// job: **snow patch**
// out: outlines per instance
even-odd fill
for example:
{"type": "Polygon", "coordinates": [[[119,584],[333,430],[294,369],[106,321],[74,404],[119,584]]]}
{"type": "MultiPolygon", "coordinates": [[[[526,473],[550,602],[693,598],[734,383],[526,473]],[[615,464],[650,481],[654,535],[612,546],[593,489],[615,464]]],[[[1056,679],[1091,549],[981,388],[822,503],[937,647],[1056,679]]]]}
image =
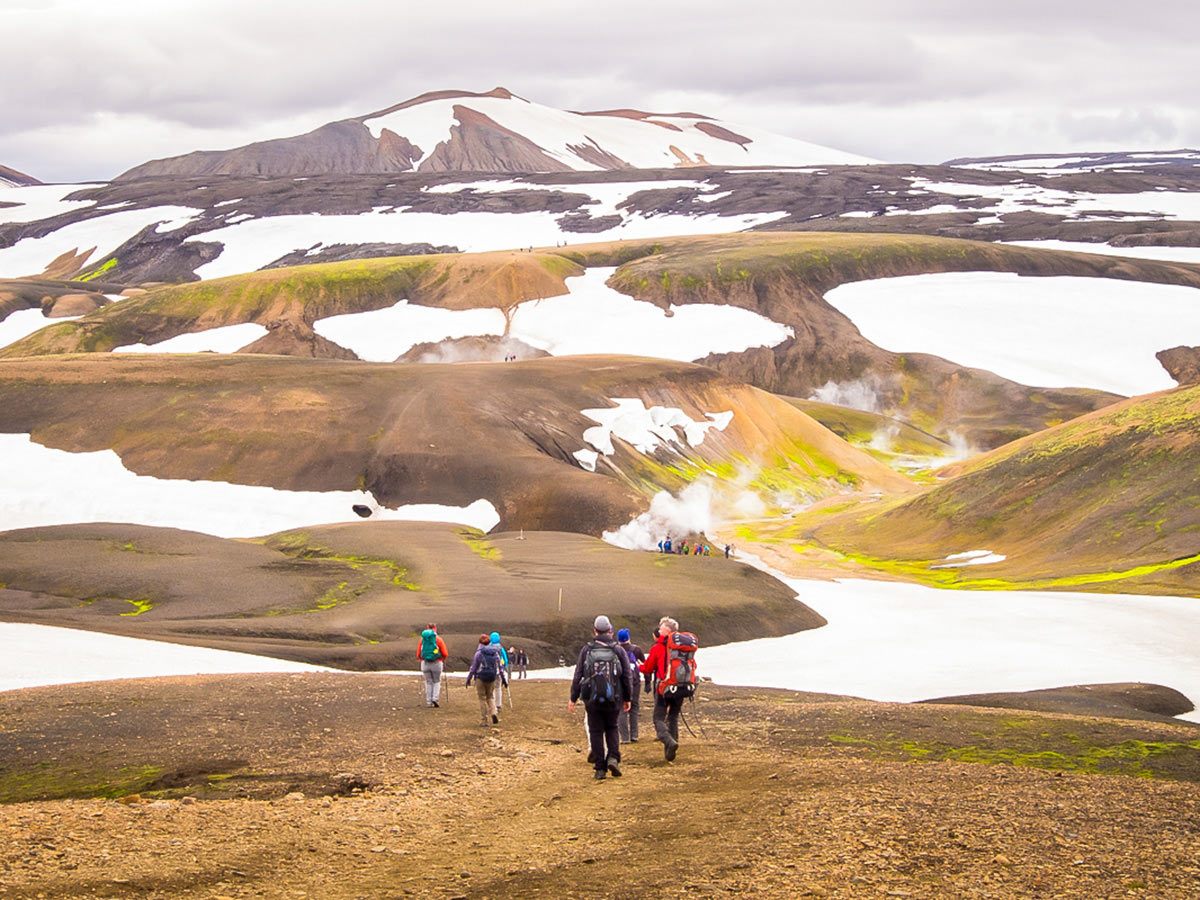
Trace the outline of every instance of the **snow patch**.
{"type": "Polygon", "coordinates": [[[359,504],[373,509],[372,520],[435,521],[461,523],[489,532],[501,519],[492,503],[483,498],[463,508],[421,503],[391,509],[380,506],[371,494],[360,491],[291,491],[222,482],[163,479],[131,473],[113,450],[73,453],[37,445],[27,434],[0,434],[0,456],[6,463],[0,470],[0,521],[5,529],[91,522],[121,522],[192,530],[223,537],[253,537],[307,525],[362,521],[351,507],[359,504]]]}
{"type": "Polygon", "coordinates": [[[144,344],[140,343],[115,347],[112,352],[117,353],[197,353],[201,352],[232,353],[266,336],[268,329],[261,325],[253,323],[242,323],[183,334],[154,344],[144,344]]]}
{"type": "Polygon", "coordinates": [[[929,353],[966,366],[982,368],[1022,384],[1045,387],[1088,387],[1131,396],[1176,386],[1154,355],[1168,346],[1200,344],[1200,291],[1188,287],[1085,277],[1021,277],[1010,273],[971,272],[907,276],[847,283],[826,293],[825,300],[848,317],[869,341],[897,353],[929,353]]]}
{"type": "Polygon", "coordinates": [[[0,322],[0,349],[51,325],[79,318],[78,316],[50,318],[44,315],[40,309],[23,309],[12,312],[0,322]]]}
{"type": "Polygon", "coordinates": [[[326,667],[235,652],[90,632],[78,629],[29,624],[0,623],[0,643],[6,650],[0,657],[0,691],[50,685],[133,678],[181,676],[186,675],[295,672],[331,672],[326,667]]]}
{"type": "Polygon", "coordinates": [[[314,322],[314,332],[353,351],[364,361],[391,362],[417,344],[476,335],[501,335],[505,329],[505,316],[499,309],[452,310],[411,304],[405,299],[391,307],[379,310],[328,317],[314,322]]]}
{"type": "Polygon", "coordinates": [[[617,405],[612,408],[583,409],[582,414],[601,424],[584,431],[583,439],[603,455],[612,455],[615,451],[612,439],[616,437],[631,445],[640,453],[647,454],[662,446],[679,443],[678,429],[682,430],[687,444],[693,448],[703,442],[706,432],[714,427],[723,432],[732,419],[732,411],[716,414],[706,414],[709,421],[694,421],[680,409],[657,406],[647,409],[640,398],[609,398],[617,405]]]}
{"type": "Polygon", "coordinates": [[[934,569],[940,569],[961,567],[975,565],[984,565],[998,563],[1007,559],[1006,555],[996,554],[989,550],[975,550],[951,554],[945,557],[942,564],[930,566],[934,569]]]}

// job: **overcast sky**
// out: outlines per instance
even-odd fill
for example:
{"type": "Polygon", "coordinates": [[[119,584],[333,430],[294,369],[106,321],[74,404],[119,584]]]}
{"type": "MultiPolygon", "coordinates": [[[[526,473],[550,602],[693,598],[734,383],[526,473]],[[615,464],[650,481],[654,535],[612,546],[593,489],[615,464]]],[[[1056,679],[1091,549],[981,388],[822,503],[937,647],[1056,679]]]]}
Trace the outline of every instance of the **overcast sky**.
{"type": "Polygon", "coordinates": [[[539,0],[437,3],[402,0],[292,0],[0,0],[1,163],[46,181],[104,180],[149,159],[305,132],[329,121],[368,113],[427,91],[451,88],[480,91],[501,85],[530,100],[567,109],[633,107],[659,112],[696,112],[888,161],[937,162],[960,156],[1118,149],[1200,147],[1200,54],[1194,42],[1200,7],[1194,0],[1158,0],[1151,4],[1070,0],[848,0],[844,2],[613,0],[588,4],[539,0]]]}

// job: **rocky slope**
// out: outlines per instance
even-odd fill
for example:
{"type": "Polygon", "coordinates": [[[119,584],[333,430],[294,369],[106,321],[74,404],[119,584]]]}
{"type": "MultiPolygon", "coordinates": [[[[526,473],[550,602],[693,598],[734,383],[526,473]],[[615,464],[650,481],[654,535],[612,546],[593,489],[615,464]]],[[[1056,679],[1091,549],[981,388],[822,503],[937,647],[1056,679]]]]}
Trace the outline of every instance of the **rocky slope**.
{"type": "Polygon", "coordinates": [[[474,694],[453,686],[441,709],[425,710],[416,679],[381,675],[201,677],[103,683],[0,693],[0,829],[10,838],[0,850],[0,888],[7,897],[52,900],[77,896],[215,898],[278,894],[347,900],[363,896],[522,897],[551,900],[597,892],[593,878],[614,886],[608,896],[681,898],[732,893],[769,898],[991,898],[1152,896],[1166,900],[1191,900],[1200,868],[1199,728],[1192,726],[945,706],[888,705],[798,693],[703,686],[675,763],[665,764],[658,744],[645,738],[622,752],[623,777],[595,784],[586,763],[581,716],[567,714],[565,683],[519,682],[497,728],[480,728],[474,694]],[[663,865],[664,853],[687,866],[663,865]]]}
{"type": "Polygon", "coordinates": [[[186,177],[216,175],[305,176],[344,173],[457,172],[553,172],[577,170],[684,167],[702,165],[792,165],[851,164],[869,162],[865,158],[689,113],[661,114],[625,109],[578,113],[548,108],[498,87],[486,93],[450,90],[431,92],[363,116],[327,124],[305,135],[261,142],[227,151],[203,151],[142,164],[120,176],[120,180],[154,177],[186,177]]]}

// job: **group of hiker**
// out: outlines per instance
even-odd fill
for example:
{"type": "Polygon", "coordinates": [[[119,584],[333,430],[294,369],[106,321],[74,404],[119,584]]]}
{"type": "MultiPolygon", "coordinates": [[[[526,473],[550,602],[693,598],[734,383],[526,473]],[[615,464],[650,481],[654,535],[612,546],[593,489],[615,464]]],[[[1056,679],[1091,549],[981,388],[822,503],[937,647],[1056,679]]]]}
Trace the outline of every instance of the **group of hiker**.
{"type": "MultiPolygon", "coordinates": [[[[699,541],[689,542],[685,540],[676,542],[675,543],[669,535],[658,542],[658,550],[662,553],[680,555],[709,556],[713,553],[710,545],[699,541]]],[[[724,558],[729,558],[733,551],[732,545],[726,544],[724,548],[724,558]]]]}
{"type": "MultiPolygon", "coordinates": [[[[497,631],[481,635],[466,680],[467,687],[475,681],[481,708],[482,725],[499,724],[499,714],[503,707],[503,691],[508,685],[514,665],[519,679],[527,677],[528,657],[523,649],[511,648],[507,652],[502,645],[497,631]]],[[[428,623],[421,635],[417,653],[424,680],[426,707],[440,708],[441,689],[444,678],[444,663],[448,656],[446,645],[437,631],[437,623],[428,623]]]]}
{"type": "MultiPolygon", "coordinates": [[[[622,776],[620,745],[639,741],[640,694],[649,693],[654,695],[653,721],[657,740],[662,741],[665,761],[674,761],[679,744],[678,723],[684,701],[694,693],[697,682],[695,655],[698,645],[694,634],[679,631],[678,621],[664,615],[658,623],[649,655],[631,641],[629,630],[622,628],[614,634],[610,618],[601,614],[593,621],[593,636],[580,650],[571,684],[568,710],[573,713],[581,700],[584,704],[590,751],[588,757],[597,780],[622,776]]],[[[483,728],[498,725],[503,707],[503,692],[510,684],[510,663],[515,664],[520,678],[527,677],[528,658],[524,650],[505,650],[497,632],[481,634],[466,678],[466,688],[475,683],[483,728]]],[[[427,707],[439,707],[447,649],[433,622],[421,634],[418,651],[427,707]]]]}

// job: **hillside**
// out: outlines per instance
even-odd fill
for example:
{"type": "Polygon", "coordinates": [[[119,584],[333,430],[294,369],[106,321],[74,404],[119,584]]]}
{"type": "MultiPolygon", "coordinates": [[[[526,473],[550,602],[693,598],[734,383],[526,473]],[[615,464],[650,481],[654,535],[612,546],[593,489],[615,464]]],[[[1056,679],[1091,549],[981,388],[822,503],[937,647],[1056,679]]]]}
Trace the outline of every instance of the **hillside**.
{"type": "Polygon", "coordinates": [[[767,509],[856,487],[904,490],[909,482],[778,398],[691,364],[616,357],[547,358],[507,364],[399,365],[260,356],[135,356],[94,354],[67,358],[44,357],[0,362],[0,431],[32,434],[34,442],[75,451],[114,449],[126,467],[142,475],[266,485],[287,490],[366,490],[387,507],[421,502],[465,506],[484,497],[498,510],[501,529],[559,530],[595,534],[621,526],[646,508],[660,489],[676,493],[697,480],[711,481],[716,506],[750,493],[767,509]]]}
{"type": "MultiPolygon", "coordinates": [[[[348,354],[317,340],[312,325],[327,316],[391,307],[402,297],[417,305],[450,310],[499,309],[504,321],[475,331],[498,335],[512,327],[514,311],[538,299],[566,295],[586,268],[617,266],[608,287],[663,309],[745,310],[792,329],[794,337],[773,345],[698,356],[698,360],[732,377],[780,394],[811,398],[816,391],[868,393],[874,410],[899,418],[945,441],[954,433],[971,446],[989,448],[1107,404],[1116,396],[1092,389],[1036,389],[933,356],[885,351],[863,338],[852,322],[822,299],[825,292],[847,282],[935,272],[992,271],[1031,276],[1071,275],[1189,286],[1200,286],[1197,266],[917,236],[777,232],[589,244],[524,252],[410,256],[291,267],[151,290],[76,321],[53,326],[0,351],[0,357],[112,349],[124,344],[152,343],[185,333],[246,322],[258,323],[275,334],[269,342],[245,351],[335,356],[348,354]]],[[[618,345],[600,351],[623,352],[618,345]]]]}
{"type": "Polygon", "coordinates": [[[1193,489],[1200,452],[1200,387],[1192,386],[1126,401],[1014,442],[992,452],[940,470],[942,483],[915,497],[887,499],[870,504],[833,507],[799,516],[782,529],[800,548],[828,552],[888,576],[914,579],[948,587],[1070,589],[1200,596],[1200,505],[1193,489]],[[948,555],[978,549],[1008,558],[985,565],[945,567],[948,555]]]}
{"type": "MultiPolygon", "coordinates": [[[[36,185],[42,183],[35,178],[24,173],[0,164],[0,187],[10,187],[17,186],[36,185]]],[[[4,202],[0,199],[0,206],[4,202]]]]}
{"type": "Polygon", "coordinates": [[[593,877],[617,885],[605,897],[749,895],[767,898],[907,896],[955,900],[974,892],[993,898],[1138,896],[1192,900],[1200,856],[1196,726],[948,706],[884,704],[793,692],[702,686],[675,762],[667,764],[653,739],[624,747],[621,776],[596,784],[585,761],[581,713],[567,714],[565,682],[520,681],[497,727],[480,729],[474,694],[452,683],[441,709],[426,710],[412,677],[316,675],[171,678],[32,689],[0,695],[0,829],[12,837],[0,852],[0,888],[14,898],[141,897],[157,893],[192,900],[274,893],[344,900],[366,896],[494,897],[513,893],[540,900],[596,893],[593,877]],[[664,852],[687,866],[663,865],[664,852]]]}
{"type": "Polygon", "coordinates": [[[376,112],[326,125],[304,135],[261,142],[226,151],[203,151],[145,163],[122,174],[118,180],[216,175],[307,176],[338,173],[463,172],[540,172],[705,166],[862,164],[866,158],[689,113],[658,114],[629,109],[573,113],[536,104],[499,87],[485,93],[451,90],[430,92],[376,112]]]}
{"type": "Polygon", "coordinates": [[[212,647],[357,670],[416,668],[414,641],[431,617],[437,620],[455,671],[468,668],[480,632],[501,631],[507,646],[524,647],[536,669],[575,655],[574,635],[588,631],[598,603],[638,634],[651,634],[665,608],[705,629],[706,645],[785,634],[822,625],[825,620],[794,598],[796,592],[762,572],[720,556],[695,558],[626,552],[588,536],[551,532],[484,534],[474,529],[434,523],[364,522],[350,525],[315,526],[252,540],[229,540],[173,529],[111,524],[57,526],[0,532],[0,620],[70,627],[212,647]]]}

